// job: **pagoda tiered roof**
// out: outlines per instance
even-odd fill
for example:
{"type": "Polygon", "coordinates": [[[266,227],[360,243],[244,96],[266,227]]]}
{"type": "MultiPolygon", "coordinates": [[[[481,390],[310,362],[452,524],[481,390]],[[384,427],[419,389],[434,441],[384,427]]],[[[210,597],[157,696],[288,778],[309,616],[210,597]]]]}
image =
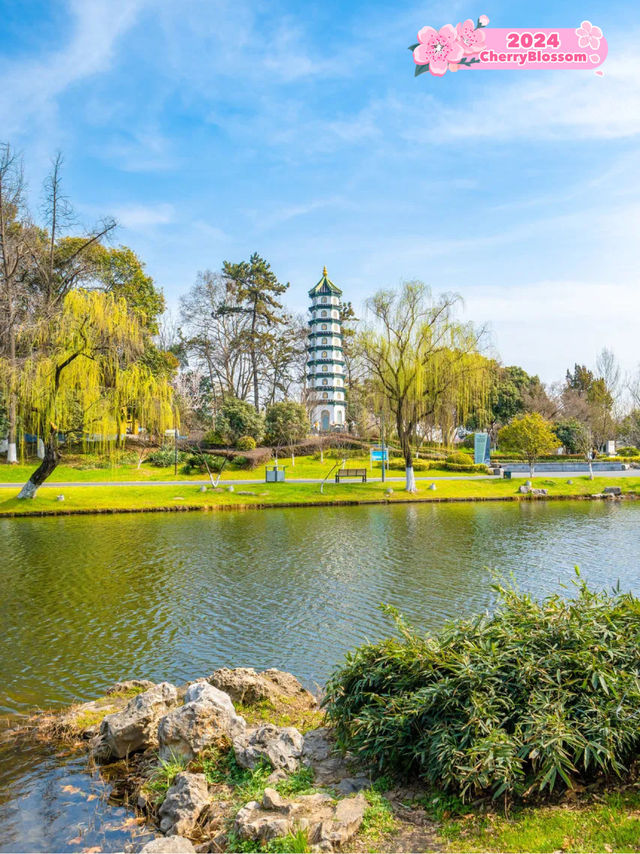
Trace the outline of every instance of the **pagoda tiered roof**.
{"type": "Polygon", "coordinates": [[[323,270],[323,275],[319,282],[308,292],[310,297],[324,296],[325,295],[329,296],[331,295],[340,296],[343,292],[328,278],[326,266],[323,270]]]}

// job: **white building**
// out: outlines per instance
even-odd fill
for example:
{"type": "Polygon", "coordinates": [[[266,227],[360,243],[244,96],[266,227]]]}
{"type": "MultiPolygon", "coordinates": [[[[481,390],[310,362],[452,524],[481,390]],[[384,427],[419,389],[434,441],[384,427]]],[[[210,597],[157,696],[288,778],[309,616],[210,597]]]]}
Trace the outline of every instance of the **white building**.
{"type": "Polygon", "coordinates": [[[320,281],[308,292],[311,299],[310,312],[311,316],[308,348],[307,377],[309,388],[311,423],[315,429],[325,432],[334,429],[344,429],[346,422],[346,404],[342,342],[342,330],[340,316],[341,290],[328,279],[326,266],[320,281]]]}

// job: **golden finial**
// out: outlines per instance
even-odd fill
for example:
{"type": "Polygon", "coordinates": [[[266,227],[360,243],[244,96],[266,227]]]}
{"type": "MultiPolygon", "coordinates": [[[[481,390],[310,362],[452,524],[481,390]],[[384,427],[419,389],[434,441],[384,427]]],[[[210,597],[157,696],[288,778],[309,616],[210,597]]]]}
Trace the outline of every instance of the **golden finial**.
{"type": "Polygon", "coordinates": [[[326,264],[323,268],[323,277],[326,277],[327,275],[327,271],[326,264]]]}

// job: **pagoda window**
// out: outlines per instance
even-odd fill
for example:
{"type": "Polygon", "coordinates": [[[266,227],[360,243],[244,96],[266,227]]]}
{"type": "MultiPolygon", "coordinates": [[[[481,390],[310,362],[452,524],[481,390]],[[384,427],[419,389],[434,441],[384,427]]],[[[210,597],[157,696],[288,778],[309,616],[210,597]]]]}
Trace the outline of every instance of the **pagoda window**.
{"type": "Polygon", "coordinates": [[[323,379],[322,381],[322,385],[324,386],[328,385],[328,381],[327,379],[323,379]]]}
{"type": "Polygon", "coordinates": [[[328,398],[328,392],[323,392],[322,396],[324,400],[328,398]]]}
{"type": "Polygon", "coordinates": [[[327,343],[327,338],[322,338],[322,345],[326,345],[327,343]]]}
{"type": "Polygon", "coordinates": [[[327,365],[323,365],[322,368],[323,372],[326,372],[328,370],[327,365]]]}
{"type": "Polygon", "coordinates": [[[322,329],[325,330],[327,329],[327,324],[325,323],[324,322],[321,326],[322,329]]]}
{"type": "Polygon", "coordinates": [[[327,304],[327,298],[326,296],[322,298],[322,302],[323,304],[327,304]]]}
{"type": "Polygon", "coordinates": [[[327,358],[327,351],[323,351],[322,354],[322,358],[327,358]]]}
{"type": "Polygon", "coordinates": [[[324,310],[321,312],[321,316],[323,317],[327,317],[327,312],[328,311],[324,310]]]}

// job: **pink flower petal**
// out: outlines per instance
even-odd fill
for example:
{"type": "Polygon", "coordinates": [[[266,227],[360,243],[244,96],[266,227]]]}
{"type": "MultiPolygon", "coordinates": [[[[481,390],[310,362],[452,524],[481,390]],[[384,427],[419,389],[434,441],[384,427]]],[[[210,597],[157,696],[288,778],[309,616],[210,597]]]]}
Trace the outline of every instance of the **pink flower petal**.
{"type": "Polygon", "coordinates": [[[453,26],[448,24],[441,27],[438,34],[452,41],[456,39],[456,33],[453,26]]]}
{"type": "Polygon", "coordinates": [[[589,46],[589,37],[580,37],[578,41],[579,47],[580,47],[584,48],[589,46]]]}
{"type": "Polygon", "coordinates": [[[581,23],[581,27],[589,34],[592,28],[592,24],[588,21],[584,21],[581,23]]]}
{"type": "Polygon", "coordinates": [[[599,39],[603,37],[603,34],[601,28],[597,27],[592,27],[591,33],[591,37],[592,36],[599,39]]]}
{"type": "Polygon", "coordinates": [[[430,50],[428,46],[423,44],[419,44],[413,51],[414,62],[419,65],[424,65],[429,63],[429,56],[430,50]]]}
{"type": "Polygon", "coordinates": [[[464,48],[460,43],[456,42],[448,53],[447,58],[449,62],[457,62],[463,57],[464,53],[464,48]]]}
{"type": "Polygon", "coordinates": [[[429,65],[429,70],[432,75],[437,76],[442,76],[446,73],[448,66],[448,62],[444,59],[440,58],[432,61],[429,65]]]}
{"type": "Polygon", "coordinates": [[[419,31],[417,36],[420,43],[425,44],[429,41],[433,40],[437,34],[435,29],[429,26],[425,26],[419,31]]]}
{"type": "Polygon", "coordinates": [[[588,36],[588,32],[584,29],[581,27],[575,30],[575,32],[577,36],[582,37],[588,36]]]}

